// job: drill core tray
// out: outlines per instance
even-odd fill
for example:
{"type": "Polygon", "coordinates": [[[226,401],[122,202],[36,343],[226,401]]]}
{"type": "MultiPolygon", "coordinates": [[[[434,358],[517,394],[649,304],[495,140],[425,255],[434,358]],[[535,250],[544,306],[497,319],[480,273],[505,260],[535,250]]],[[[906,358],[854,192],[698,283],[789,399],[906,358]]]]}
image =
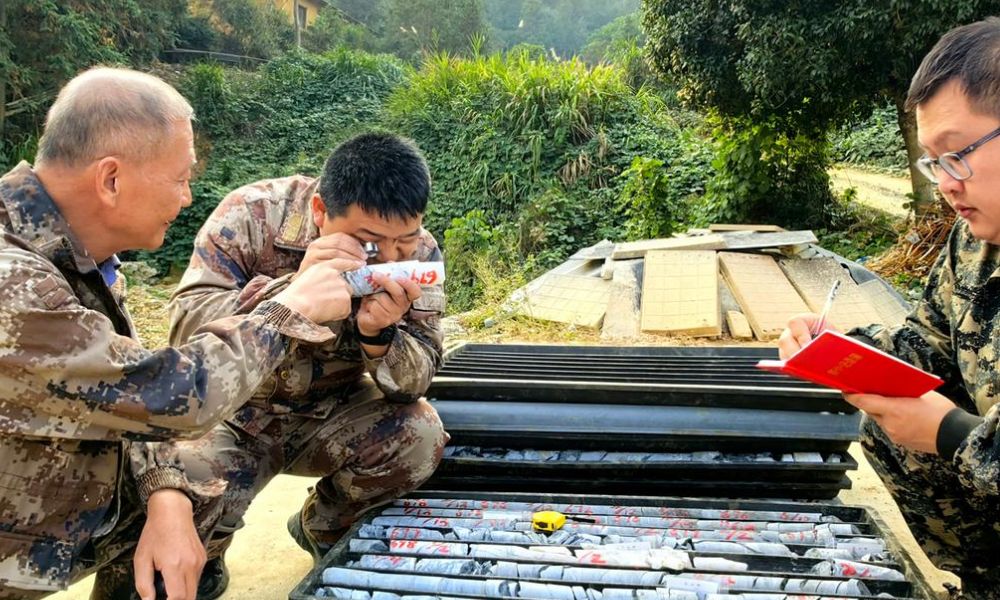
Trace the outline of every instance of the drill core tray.
{"type": "Polygon", "coordinates": [[[444,600],[514,598],[532,600],[809,600],[849,598],[931,598],[931,589],[885,524],[866,508],[838,504],[647,497],[417,491],[410,496],[366,512],[290,594],[289,599],[334,598],[349,600],[444,600]],[[558,531],[548,535],[531,531],[531,512],[547,509],[598,520],[594,523],[570,520],[558,531]]]}

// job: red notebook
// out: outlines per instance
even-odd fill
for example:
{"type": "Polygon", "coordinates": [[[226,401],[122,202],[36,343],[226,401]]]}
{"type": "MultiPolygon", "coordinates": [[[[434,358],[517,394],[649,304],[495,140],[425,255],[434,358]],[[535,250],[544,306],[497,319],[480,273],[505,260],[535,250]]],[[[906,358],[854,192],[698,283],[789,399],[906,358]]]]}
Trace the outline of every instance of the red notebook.
{"type": "Polygon", "coordinates": [[[877,349],[837,332],[826,330],[801,349],[787,360],[762,360],[757,363],[757,367],[768,371],[780,373],[850,393],[869,393],[892,397],[917,397],[938,387],[944,382],[938,377],[877,349]]]}

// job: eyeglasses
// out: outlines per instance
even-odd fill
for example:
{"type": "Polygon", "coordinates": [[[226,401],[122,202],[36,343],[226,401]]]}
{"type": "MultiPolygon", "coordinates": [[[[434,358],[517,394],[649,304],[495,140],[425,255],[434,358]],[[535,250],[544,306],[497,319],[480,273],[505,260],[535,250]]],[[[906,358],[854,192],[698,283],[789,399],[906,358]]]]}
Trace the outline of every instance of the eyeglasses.
{"type": "Polygon", "coordinates": [[[917,160],[915,164],[919,171],[933,183],[939,183],[939,174],[942,170],[954,179],[960,181],[970,178],[973,174],[971,168],[963,158],[989,141],[1000,136],[1000,129],[999,127],[961,150],[956,152],[945,153],[935,159],[925,155],[917,160]]]}

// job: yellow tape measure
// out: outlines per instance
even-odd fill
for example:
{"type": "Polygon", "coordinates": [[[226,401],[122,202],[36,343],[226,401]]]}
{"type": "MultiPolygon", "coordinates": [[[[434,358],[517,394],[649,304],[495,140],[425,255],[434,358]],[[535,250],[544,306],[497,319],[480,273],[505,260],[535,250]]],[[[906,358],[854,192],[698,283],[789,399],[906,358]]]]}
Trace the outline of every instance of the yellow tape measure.
{"type": "Polygon", "coordinates": [[[598,520],[589,517],[569,516],[557,511],[541,511],[532,513],[532,527],[534,531],[545,533],[551,533],[558,530],[564,526],[567,520],[592,523],[596,523],[598,520]]]}

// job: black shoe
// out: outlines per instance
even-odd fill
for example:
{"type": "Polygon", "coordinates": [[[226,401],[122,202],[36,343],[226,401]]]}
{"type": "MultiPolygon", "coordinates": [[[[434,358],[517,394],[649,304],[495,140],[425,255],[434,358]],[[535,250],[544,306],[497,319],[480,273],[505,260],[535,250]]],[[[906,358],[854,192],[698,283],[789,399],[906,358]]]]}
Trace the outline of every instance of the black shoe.
{"type": "Polygon", "coordinates": [[[225,563],[224,555],[216,558],[208,560],[203,569],[199,582],[197,590],[197,600],[214,600],[220,597],[228,587],[230,579],[228,570],[225,563]]]}
{"type": "Polygon", "coordinates": [[[135,589],[134,576],[130,562],[111,565],[107,565],[99,569],[96,574],[94,584],[91,590],[90,600],[139,600],[139,596],[135,589]]]}
{"type": "Polygon", "coordinates": [[[329,551],[332,546],[320,542],[306,530],[302,523],[302,513],[299,511],[291,516],[287,522],[287,527],[288,531],[296,543],[304,550],[312,555],[315,564],[329,551]]]}

